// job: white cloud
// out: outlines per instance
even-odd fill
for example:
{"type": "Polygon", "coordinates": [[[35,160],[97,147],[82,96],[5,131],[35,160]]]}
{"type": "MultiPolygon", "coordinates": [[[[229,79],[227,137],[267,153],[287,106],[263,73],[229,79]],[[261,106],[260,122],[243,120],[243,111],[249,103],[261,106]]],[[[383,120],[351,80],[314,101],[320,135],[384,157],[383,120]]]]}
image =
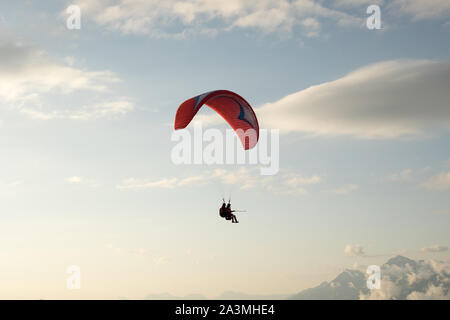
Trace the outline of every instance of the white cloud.
{"type": "Polygon", "coordinates": [[[19,186],[23,184],[24,183],[23,180],[14,180],[16,181],[12,181],[9,185],[13,187],[19,186]]]}
{"type": "Polygon", "coordinates": [[[406,169],[396,173],[395,173],[389,176],[388,178],[390,181],[397,182],[404,182],[411,181],[412,179],[412,170],[410,169],[406,169]]]}
{"type": "Polygon", "coordinates": [[[320,23],[317,19],[313,18],[309,17],[311,18],[307,18],[302,21],[301,24],[307,31],[306,35],[308,36],[306,37],[315,37],[319,36],[320,26],[321,28],[320,23]]]}
{"type": "Polygon", "coordinates": [[[220,183],[226,185],[235,185],[242,190],[261,188],[272,192],[276,194],[288,194],[299,195],[307,193],[304,187],[320,183],[323,179],[318,175],[314,175],[306,177],[297,173],[284,170],[282,175],[268,176],[261,176],[257,168],[253,169],[248,169],[243,167],[235,170],[218,169],[210,170],[199,175],[195,175],[182,178],[165,178],[157,180],[140,179],[134,178],[125,179],[121,184],[117,185],[117,188],[123,190],[141,190],[154,188],[171,189],[195,185],[201,185],[209,183],[220,183]]]}
{"type": "MultiPolygon", "coordinates": [[[[247,29],[251,28],[266,33],[276,33],[291,34],[298,31],[307,37],[315,37],[319,36],[322,23],[334,27],[352,26],[357,27],[364,26],[366,16],[364,11],[360,10],[361,14],[352,15],[348,9],[365,7],[376,4],[381,5],[383,20],[386,12],[391,17],[405,16],[414,20],[435,19],[444,19],[450,17],[450,6],[448,0],[394,0],[387,2],[380,0],[338,0],[331,2],[316,0],[261,0],[257,1],[237,0],[224,1],[220,0],[167,0],[163,1],[155,0],[80,0],[75,3],[81,7],[83,18],[92,21],[98,26],[125,34],[133,34],[144,35],[156,38],[170,38],[181,39],[193,34],[207,35],[211,36],[234,29],[247,29]]],[[[60,16],[68,17],[64,10],[60,16]]]]}
{"type": "Polygon", "coordinates": [[[344,249],[344,253],[346,256],[353,257],[364,256],[365,254],[363,248],[359,245],[346,245],[344,249]]]}
{"type": "Polygon", "coordinates": [[[435,245],[431,245],[433,246],[428,246],[421,249],[422,252],[443,252],[448,251],[448,247],[447,246],[435,245]]]}
{"type": "Polygon", "coordinates": [[[433,285],[430,285],[427,290],[426,292],[421,292],[415,291],[409,294],[407,297],[408,300],[448,300],[450,299],[450,295],[448,292],[444,287],[440,286],[437,287],[433,285]]]}
{"type": "Polygon", "coordinates": [[[72,176],[67,178],[66,177],[65,181],[70,184],[79,184],[86,185],[90,187],[95,188],[99,186],[95,180],[83,178],[83,177],[76,176],[72,176]]]}
{"type": "Polygon", "coordinates": [[[66,179],[67,182],[73,184],[80,183],[84,180],[80,177],[76,176],[73,176],[66,179]]]}
{"type": "Polygon", "coordinates": [[[158,188],[171,189],[176,187],[179,183],[179,179],[175,178],[167,179],[165,178],[160,180],[152,181],[147,180],[143,179],[130,178],[128,179],[124,180],[122,184],[117,186],[118,189],[139,189],[158,188]]]}
{"type": "Polygon", "coordinates": [[[450,18],[450,2],[446,0],[391,0],[387,1],[381,0],[337,0],[333,3],[338,7],[367,7],[370,5],[380,5],[382,12],[382,17],[385,17],[384,13],[388,13],[389,15],[394,17],[403,16],[409,17],[415,20],[432,20],[450,18]]]}
{"type": "Polygon", "coordinates": [[[354,184],[350,184],[334,189],[331,190],[331,192],[339,195],[344,195],[349,193],[353,191],[355,191],[359,189],[359,186],[354,184]]]}
{"type": "Polygon", "coordinates": [[[372,290],[371,290],[369,295],[360,294],[360,299],[363,300],[388,300],[392,299],[401,294],[401,288],[392,281],[388,279],[383,278],[382,281],[382,285],[380,289],[372,290]]]}
{"type": "Polygon", "coordinates": [[[153,263],[157,265],[161,265],[169,263],[169,262],[168,258],[164,257],[157,257],[153,259],[153,263]]]}
{"type": "Polygon", "coordinates": [[[409,61],[391,61],[378,63],[361,68],[337,80],[310,87],[285,97],[273,103],[268,103],[255,110],[263,126],[274,128],[278,128],[283,132],[300,132],[318,135],[349,135],[361,138],[396,138],[407,136],[423,135],[436,128],[450,128],[450,92],[447,85],[450,81],[450,62],[446,62],[407,60],[409,61]]]}
{"type": "Polygon", "coordinates": [[[381,268],[382,280],[380,289],[374,290],[370,290],[369,294],[365,294],[361,293],[361,299],[408,299],[412,300],[417,299],[450,299],[450,267],[447,262],[429,261],[414,261],[409,259],[406,263],[402,262],[398,263],[390,263],[384,264],[381,268]]]}
{"type": "Polygon", "coordinates": [[[117,101],[105,102],[79,107],[78,110],[54,110],[50,112],[43,112],[38,109],[25,107],[21,108],[21,112],[32,118],[43,120],[58,119],[92,120],[107,117],[126,114],[134,108],[134,104],[127,100],[119,100],[117,101]]]}
{"type": "Polygon", "coordinates": [[[445,190],[450,189],[450,171],[448,172],[443,172],[433,177],[431,177],[428,181],[423,184],[424,187],[430,190],[445,190]]]}
{"type": "Polygon", "coordinates": [[[183,38],[190,34],[204,34],[211,35],[237,28],[253,28],[266,33],[278,32],[291,33],[297,28],[308,37],[317,36],[319,31],[319,19],[325,19],[339,26],[352,25],[358,26],[362,25],[363,19],[336,9],[325,7],[322,2],[310,0],[263,0],[259,1],[235,0],[222,1],[218,0],[189,0],[185,1],[171,0],[160,1],[156,0],[143,1],[139,0],[82,0],[77,3],[80,7],[85,17],[93,21],[99,26],[126,34],[144,34],[156,38],[160,37],[183,38]]]}
{"type": "Polygon", "coordinates": [[[415,20],[430,20],[437,19],[446,18],[450,17],[450,2],[446,0],[432,0],[434,1],[426,0],[393,0],[388,3],[387,9],[392,13],[400,15],[406,15],[411,17],[415,20]]]}
{"type": "Polygon", "coordinates": [[[334,3],[336,6],[341,7],[357,7],[373,5],[382,5],[384,1],[382,0],[335,0],[334,3]]]}
{"type": "Polygon", "coordinates": [[[308,185],[320,183],[322,179],[319,175],[314,175],[310,177],[306,177],[299,175],[294,175],[296,176],[291,175],[287,175],[285,176],[288,180],[285,181],[286,185],[293,187],[297,187],[301,185],[308,185]]]}
{"type": "Polygon", "coordinates": [[[86,119],[91,119],[126,113],[133,108],[133,104],[125,98],[110,100],[111,92],[111,85],[121,80],[111,71],[107,70],[99,71],[91,71],[74,67],[73,58],[63,63],[50,58],[45,52],[11,39],[0,39],[0,57],[3,66],[0,71],[0,104],[11,110],[15,110],[34,118],[45,120],[57,118],[86,119]],[[99,97],[104,101],[86,104],[81,106],[72,105],[75,95],[79,96],[92,94],[98,101],[99,97]],[[59,101],[64,96],[64,105],[51,99],[59,101]]]}

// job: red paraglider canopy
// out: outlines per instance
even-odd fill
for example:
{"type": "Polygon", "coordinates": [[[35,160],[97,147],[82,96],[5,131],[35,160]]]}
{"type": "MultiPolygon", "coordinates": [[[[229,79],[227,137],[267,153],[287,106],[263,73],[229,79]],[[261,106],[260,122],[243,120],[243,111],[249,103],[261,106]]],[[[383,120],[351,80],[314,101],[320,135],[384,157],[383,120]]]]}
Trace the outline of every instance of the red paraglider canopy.
{"type": "Polygon", "coordinates": [[[174,126],[176,130],[185,128],[191,121],[197,113],[200,108],[205,104],[217,112],[228,122],[238,135],[242,143],[245,150],[251,149],[257,144],[259,137],[259,125],[255,114],[251,106],[244,98],[233,92],[226,90],[217,90],[202,94],[187,100],[180,105],[176,114],[174,126]]]}

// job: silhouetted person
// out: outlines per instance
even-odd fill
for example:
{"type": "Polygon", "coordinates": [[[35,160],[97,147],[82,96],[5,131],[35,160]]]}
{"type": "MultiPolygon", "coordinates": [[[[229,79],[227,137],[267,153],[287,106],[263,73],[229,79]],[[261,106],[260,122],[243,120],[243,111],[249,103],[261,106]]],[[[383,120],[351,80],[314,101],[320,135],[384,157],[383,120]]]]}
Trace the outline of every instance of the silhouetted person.
{"type": "Polygon", "coordinates": [[[231,205],[230,202],[226,205],[224,201],[219,211],[219,215],[227,220],[231,220],[233,224],[234,223],[238,223],[236,216],[231,212],[234,212],[235,211],[231,209],[231,205]]]}
{"type": "Polygon", "coordinates": [[[231,212],[233,212],[235,211],[231,209],[231,206],[230,201],[229,201],[226,207],[226,212],[228,216],[229,216],[232,221],[232,223],[238,223],[236,216],[231,212]]]}
{"type": "Polygon", "coordinates": [[[219,211],[219,213],[220,217],[225,218],[226,218],[226,205],[224,201],[219,211]]]}

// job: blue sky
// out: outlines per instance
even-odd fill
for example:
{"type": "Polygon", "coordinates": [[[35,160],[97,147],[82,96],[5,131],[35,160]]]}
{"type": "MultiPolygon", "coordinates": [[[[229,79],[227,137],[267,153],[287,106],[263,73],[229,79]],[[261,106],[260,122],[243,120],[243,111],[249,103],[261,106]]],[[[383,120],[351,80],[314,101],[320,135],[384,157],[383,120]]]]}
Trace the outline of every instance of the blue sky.
{"type": "MultiPolygon", "coordinates": [[[[96,0],[76,2],[20,2],[0,4],[0,53],[3,63],[0,72],[0,163],[3,169],[0,176],[1,239],[4,244],[0,297],[35,298],[142,298],[148,294],[166,292],[181,295],[197,292],[212,297],[226,290],[256,293],[293,293],[334,277],[343,268],[382,262],[388,257],[400,253],[413,258],[449,260],[450,174],[450,96],[450,7],[446,1],[263,1],[255,5],[238,0],[225,2],[209,0],[153,2],[96,0]],[[213,89],[227,89],[237,92],[253,105],[263,128],[280,130],[280,173],[265,183],[252,166],[173,165],[170,158],[172,125],[178,104],[191,97],[213,89]],[[222,196],[231,194],[236,208],[248,209],[237,226],[220,221],[216,211],[222,196]],[[202,182],[179,187],[120,188],[131,178],[147,183],[201,176],[202,182]],[[380,4],[383,30],[370,30],[365,27],[367,5],[380,4]],[[83,279],[81,290],[66,290],[67,265],[80,265],[83,279]],[[73,3],[81,7],[81,30],[68,30],[65,9],[73,3]],[[214,169],[225,169],[233,184],[209,177],[214,169]],[[236,176],[252,183],[252,188],[241,190],[242,182],[236,176]],[[294,176],[299,182],[289,191],[287,181],[294,176]],[[345,246],[355,249],[344,253],[345,246]]],[[[215,115],[205,107],[202,112],[206,119],[215,115]]]]}

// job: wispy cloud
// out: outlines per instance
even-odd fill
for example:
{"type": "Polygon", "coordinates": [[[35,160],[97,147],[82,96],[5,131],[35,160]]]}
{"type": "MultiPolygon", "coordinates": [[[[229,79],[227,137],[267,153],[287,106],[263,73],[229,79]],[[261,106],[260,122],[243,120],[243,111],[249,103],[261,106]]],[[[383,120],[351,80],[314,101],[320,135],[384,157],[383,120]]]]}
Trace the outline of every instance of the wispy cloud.
{"type": "Polygon", "coordinates": [[[426,0],[337,0],[333,2],[336,7],[349,8],[357,8],[366,7],[370,5],[380,5],[384,17],[386,13],[392,17],[397,17],[402,16],[410,18],[414,21],[423,20],[436,20],[450,18],[450,3],[445,0],[432,0],[434,1],[426,0]]]}
{"type": "Polygon", "coordinates": [[[239,169],[233,170],[217,169],[208,171],[202,174],[179,178],[174,177],[155,180],[132,178],[126,179],[116,187],[123,190],[139,190],[155,188],[171,189],[195,185],[202,185],[213,182],[219,182],[226,185],[237,185],[242,190],[258,188],[262,188],[277,194],[307,194],[305,187],[321,183],[322,179],[320,175],[304,176],[297,173],[284,170],[282,174],[274,176],[260,176],[258,169],[248,169],[244,167],[239,169]]]}
{"type": "Polygon", "coordinates": [[[349,257],[360,257],[365,255],[364,251],[362,246],[358,245],[346,245],[344,249],[344,254],[349,257]]]}
{"type": "Polygon", "coordinates": [[[447,161],[445,163],[446,166],[449,167],[450,167],[450,159],[447,159],[447,161]]]}
{"type": "Polygon", "coordinates": [[[433,246],[429,246],[421,248],[421,251],[424,252],[443,252],[448,251],[448,247],[447,246],[435,245],[431,245],[433,246]]]}
{"type": "Polygon", "coordinates": [[[340,195],[345,195],[350,193],[359,189],[359,186],[355,184],[348,184],[331,190],[332,193],[340,195]]]}
{"type": "Polygon", "coordinates": [[[450,18],[450,2],[445,0],[437,0],[433,1],[425,0],[395,0],[391,1],[386,1],[387,9],[390,13],[400,15],[405,15],[410,17],[415,20],[432,20],[446,18],[450,18]]]}
{"type": "Polygon", "coordinates": [[[393,174],[388,177],[388,180],[395,182],[408,182],[412,180],[412,170],[410,169],[405,169],[401,171],[393,174]]]}
{"type": "Polygon", "coordinates": [[[0,43],[0,58],[4,67],[0,70],[0,99],[9,109],[18,111],[33,118],[44,120],[59,118],[81,119],[86,120],[123,114],[133,109],[133,104],[129,99],[118,97],[111,93],[111,85],[121,81],[116,74],[108,70],[94,71],[73,67],[74,61],[59,61],[50,57],[43,51],[10,38],[1,38],[0,43]],[[90,102],[79,105],[70,105],[75,93],[94,97],[103,101],[90,102]],[[66,96],[64,107],[54,101],[66,96]]]}
{"type": "Polygon", "coordinates": [[[166,257],[164,257],[160,256],[162,257],[157,257],[153,259],[153,263],[157,265],[161,265],[169,263],[169,259],[166,257]]]}
{"type": "Polygon", "coordinates": [[[382,0],[335,0],[334,3],[335,6],[340,7],[358,7],[367,6],[375,4],[378,5],[382,5],[384,1],[382,0]]]}
{"type": "Polygon", "coordinates": [[[326,6],[321,1],[305,0],[288,1],[284,0],[267,0],[261,1],[231,0],[227,1],[213,0],[193,0],[181,1],[173,0],[159,1],[121,0],[117,1],[103,0],[83,0],[77,2],[85,16],[99,26],[126,34],[139,34],[157,38],[184,38],[191,34],[215,35],[220,32],[224,32],[234,29],[252,29],[267,33],[279,33],[290,34],[298,30],[307,37],[319,36],[321,19],[337,26],[361,26],[363,22],[363,17],[357,17],[338,9],[326,6]]]}
{"type": "Polygon", "coordinates": [[[73,176],[68,178],[67,177],[66,181],[71,184],[74,184],[81,183],[83,179],[81,177],[75,176],[73,176]]]}
{"type": "Polygon", "coordinates": [[[92,179],[88,179],[83,177],[77,176],[73,176],[66,178],[65,181],[70,184],[77,185],[75,184],[82,185],[86,185],[93,188],[98,187],[98,183],[94,180],[92,179]]]}
{"type": "Polygon", "coordinates": [[[383,14],[387,12],[390,17],[397,17],[401,16],[414,20],[421,20],[444,19],[450,17],[450,6],[447,1],[411,0],[394,0],[389,2],[381,0],[338,0],[331,2],[326,2],[318,0],[266,0],[262,1],[230,0],[226,1],[216,0],[188,0],[184,1],[172,0],[159,1],[155,0],[80,0],[75,3],[80,6],[84,17],[101,27],[124,34],[144,35],[155,38],[165,38],[182,39],[192,35],[201,35],[212,36],[235,29],[252,29],[265,34],[274,33],[286,35],[291,35],[298,32],[301,36],[316,37],[322,33],[322,25],[337,27],[363,27],[366,16],[364,10],[360,10],[361,14],[355,14],[349,9],[366,7],[375,4],[381,5],[383,14]]]}
{"type": "Polygon", "coordinates": [[[430,190],[445,190],[450,189],[450,171],[448,172],[443,172],[430,178],[430,179],[423,184],[424,187],[430,190]]]}

